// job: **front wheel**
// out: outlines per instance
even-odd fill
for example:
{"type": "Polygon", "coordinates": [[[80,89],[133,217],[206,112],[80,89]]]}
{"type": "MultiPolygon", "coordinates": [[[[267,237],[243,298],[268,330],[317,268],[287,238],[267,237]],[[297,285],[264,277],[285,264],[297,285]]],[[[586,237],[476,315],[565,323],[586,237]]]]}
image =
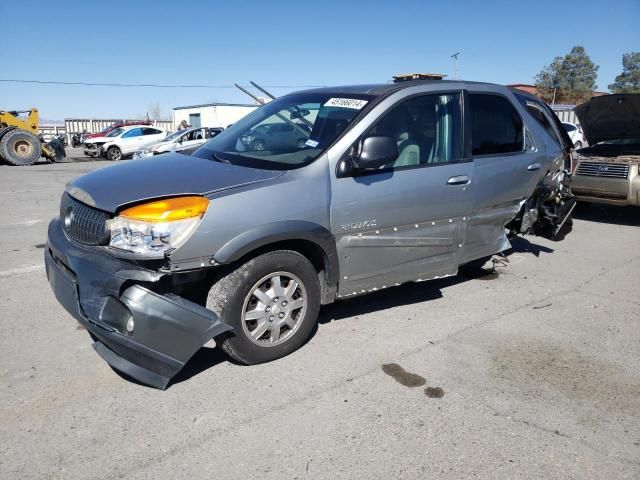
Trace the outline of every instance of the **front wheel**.
{"type": "Polygon", "coordinates": [[[317,273],[311,263],[302,255],[294,251],[281,250],[266,253],[250,260],[217,281],[210,289],[207,300],[207,307],[218,315],[221,320],[234,328],[234,335],[223,339],[221,345],[224,352],[237,361],[244,364],[255,364],[270,361],[287,355],[302,346],[311,334],[316,323],[320,305],[320,288],[317,273]]]}
{"type": "Polygon", "coordinates": [[[106,155],[108,160],[114,161],[118,161],[122,159],[122,154],[121,150],[117,147],[113,146],[108,149],[106,155]]]}
{"type": "Polygon", "coordinates": [[[582,147],[582,143],[581,141],[577,141],[576,143],[575,141],[574,147],[575,145],[575,149],[581,149],[582,147]]]}

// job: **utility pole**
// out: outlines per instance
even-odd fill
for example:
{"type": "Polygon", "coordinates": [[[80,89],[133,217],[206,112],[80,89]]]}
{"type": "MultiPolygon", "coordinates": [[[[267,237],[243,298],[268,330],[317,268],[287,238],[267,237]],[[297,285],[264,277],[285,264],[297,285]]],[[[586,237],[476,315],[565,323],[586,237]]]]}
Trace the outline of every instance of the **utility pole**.
{"type": "Polygon", "coordinates": [[[458,79],[457,66],[458,57],[460,53],[461,52],[457,52],[451,55],[452,60],[453,58],[454,66],[454,72],[453,79],[456,80],[458,79]]]}

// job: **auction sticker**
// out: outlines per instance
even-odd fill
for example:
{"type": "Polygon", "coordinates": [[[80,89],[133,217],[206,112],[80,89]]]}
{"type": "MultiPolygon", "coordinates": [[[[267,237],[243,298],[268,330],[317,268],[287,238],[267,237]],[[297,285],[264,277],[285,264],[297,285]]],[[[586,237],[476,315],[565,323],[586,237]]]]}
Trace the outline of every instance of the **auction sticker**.
{"type": "Polygon", "coordinates": [[[359,110],[363,108],[363,107],[369,102],[365,100],[344,98],[331,98],[323,105],[326,107],[334,107],[354,109],[359,110]]]}

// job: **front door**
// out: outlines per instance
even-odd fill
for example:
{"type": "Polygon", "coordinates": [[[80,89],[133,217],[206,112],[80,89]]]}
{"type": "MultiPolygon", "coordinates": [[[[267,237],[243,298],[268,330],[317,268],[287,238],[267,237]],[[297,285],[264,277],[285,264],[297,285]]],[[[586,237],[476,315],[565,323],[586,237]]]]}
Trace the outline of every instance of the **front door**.
{"type": "Polygon", "coordinates": [[[472,206],[472,187],[473,163],[462,156],[461,93],[453,93],[420,95],[401,102],[390,108],[360,139],[374,135],[392,136],[397,142],[399,155],[396,160],[380,169],[344,178],[332,178],[331,226],[337,242],[341,273],[339,295],[348,295],[418,279],[423,280],[456,273],[461,249],[464,242],[465,225],[472,206]]]}

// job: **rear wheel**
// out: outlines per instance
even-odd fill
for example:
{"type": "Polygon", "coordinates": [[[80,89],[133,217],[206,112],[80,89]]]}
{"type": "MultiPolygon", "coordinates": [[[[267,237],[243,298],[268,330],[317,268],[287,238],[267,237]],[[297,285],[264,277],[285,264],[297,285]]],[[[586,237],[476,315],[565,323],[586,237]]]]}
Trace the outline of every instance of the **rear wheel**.
{"type": "Polygon", "coordinates": [[[3,135],[0,141],[0,157],[12,165],[20,166],[33,164],[41,157],[41,144],[37,137],[31,133],[23,130],[16,130],[10,131],[3,135]]]}
{"type": "Polygon", "coordinates": [[[121,160],[122,156],[122,152],[121,151],[118,147],[114,146],[113,146],[108,149],[106,154],[107,158],[108,159],[112,161],[117,161],[121,160]]]}
{"type": "Polygon", "coordinates": [[[248,261],[216,282],[209,291],[206,307],[218,314],[221,320],[234,328],[234,335],[223,339],[221,345],[223,351],[236,360],[245,364],[254,364],[266,362],[285,356],[299,348],[307,340],[315,326],[320,306],[320,287],[317,274],[311,263],[302,255],[294,251],[281,250],[266,253],[248,261]]]}

